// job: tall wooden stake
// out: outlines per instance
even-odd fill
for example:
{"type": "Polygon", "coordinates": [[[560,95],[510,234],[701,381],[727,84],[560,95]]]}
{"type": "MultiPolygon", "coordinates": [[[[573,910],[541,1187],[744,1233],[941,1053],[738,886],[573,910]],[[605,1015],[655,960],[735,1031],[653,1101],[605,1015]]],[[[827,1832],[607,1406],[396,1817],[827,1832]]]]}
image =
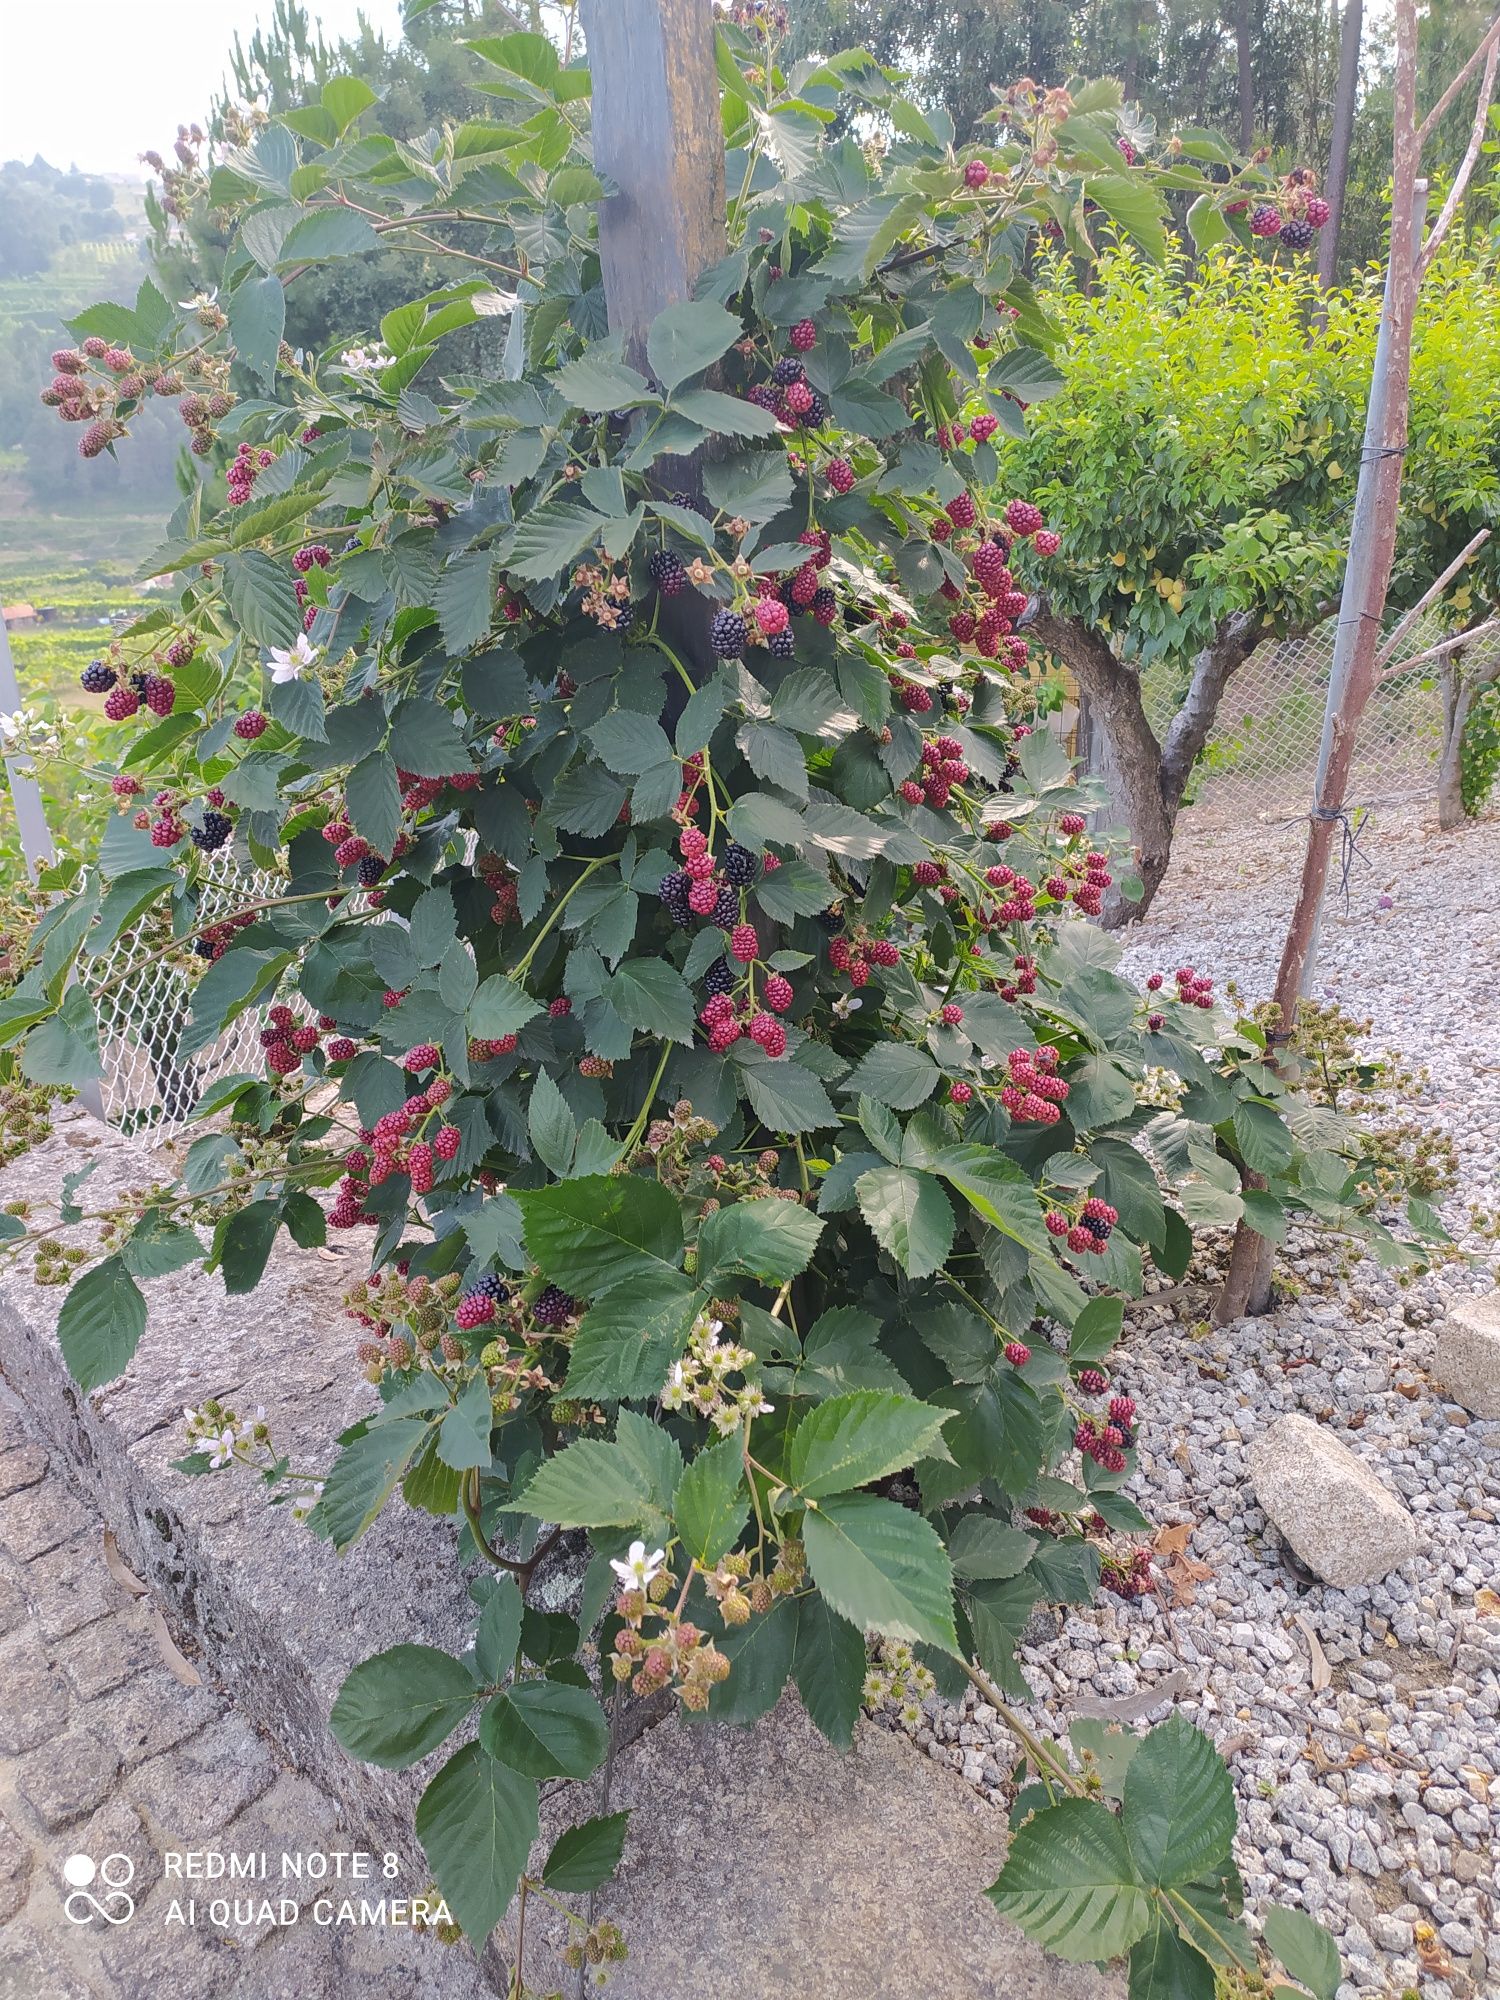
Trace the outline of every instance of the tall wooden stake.
{"type": "Polygon", "coordinates": [[[600,251],[611,331],[624,332],[633,354],[643,353],[645,331],[661,308],[689,297],[700,274],[723,254],[725,243],[725,168],[712,13],[705,0],[584,0],[582,13],[593,85],[593,135],[596,167],[619,191],[599,206],[600,251]]]}
{"type": "MultiPolygon", "coordinates": [[[[599,204],[599,244],[610,331],[624,334],[630,360],[644,368],[646,332],[661,309],[691,297],[698,277],[724,253],[726,201],[723,132],[712,13],[705,0],[581,0],[591,78],[595,167],[618,191],[599,204]]],[[[700,683],[711,675],[716,665],[708,639],[712,604],[694,591],[658,603],[657,630],[700,683]]],[[[701,492],[697,455],[657,459],[652,477],[664,491],[701,492]]],[[[670,726],[686,695],[674,676],[664,718],[670,726]]]]}
{"type": "Polygon", "coordinates": [[[1358,87],[1363,11],[1362,0],[1346,0],[1340,29],[1338,74],[1334,106],[1325,194],[1331,213],[1319,237],[1318,278],[1324,290],[1331,286],[1335,275],[1342,215],[1347,187],[1348,171],[1358,87]]]}

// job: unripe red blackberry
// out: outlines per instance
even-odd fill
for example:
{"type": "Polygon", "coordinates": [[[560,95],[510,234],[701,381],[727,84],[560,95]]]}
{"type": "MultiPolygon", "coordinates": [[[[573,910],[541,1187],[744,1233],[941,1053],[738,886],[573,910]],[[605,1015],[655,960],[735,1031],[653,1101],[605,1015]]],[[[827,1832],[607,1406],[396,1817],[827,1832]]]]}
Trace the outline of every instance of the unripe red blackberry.
{"type": "Polygon", "coordinates": [[[1260,204],[1255,207],[1250,216],[1249,228],[1252,235],[1267,239],[1276,237],[1283,232],[1283,221],[1280,211],[1272,204],[1260,204]]]}
{"type": "Polygon", "coordinates": [[[944,1025],[955,1026],[961,1023],[964,1017],[963,1008],[956,1003],[947,1003],[940,1009],[940,1019],[944,1025]]]}
{"type": "Polygon", "coordinates": [[[759,941],[755,926],[749,923],[742,923],[735,926],[730,935],[729,946],[731,955],[742,963],[751,963],[759,957],[759,941]]]}
{"type": "MultiPolygon", "coordinates": [[[[1330,204],[1321,197],[1314,196],[1308,200],[1305,210],[1305,220],[1315,230],[1323,228],[1329,221],[1331,214],[1330,204]]],[[[54,355],[54,364],[58,360],[54,355]]]]}
{"type": "Polygon", "coordinates": [[[801,353],[809,352],[817,343],[817,326],[811,318],[805,318],[797,323],[790,329],[789,342],[794,351],[801,353]]]}
{"type": "Polygon", "coordinates": [[[1005,509],[1005,519],[1008,527],[1019,537],[1026,538],[1043,526],[1044,517],[1040,509],[1030,502],[1014,499],[1005,509]]]}
{"type": "Polygon", "coordinates": [[[945,505],[945,512],[955,527],[961,530],[972,527],[977,519],[977,509],[972,495],[966,491],[957,495],[945,505]]]}
{"type": "Polygon", "coordinates": [[[930,690],[912,683],[902,682],[899,688],[899,697],[903,708],[909,713],[923,714],[930,712],[933,706],[933,697],[930,690]]]}
{"type": "Polygon", "coordinates": [[[234,735],[243,740],[254,740],[263,734],[268,725],[266,716],[258,710],[252,709],[239,716],[234,725],[234,735]]]}
{"type": "Polygon", "coordinates": [[[830,485],[836,493],[847,494],[856,483],[856,475],[853,466],[847,458],[839,457],[830,461],[826,469],[826,476],[830,485]]]}
{"type": "Polygon", "coordinates": [[[1054,530],[1040,529],[1033,536],[1033,547],[1038,556],[1049,557],[1057,553],[1061,544],[1061,536],[1054,530]]]}
{"type": "Polygon", "coordinates": [[[974,418],[969,428],[970,435],[976,443],[983,443],[993,436],[998,428],[998,419],[987,411],[974,418]]]}
{"type": "Polygon", "coordinates": [[[889,969],[900,963],[900,950],[893,940],[879,939],[869,945],[868,954],[870,961],[878,967],[889,969]]]}
{"type": "Polygon", "coordinates": [[[1031,1349],[1022,1341],[1010,1341],[1004,1348],[1004,1358],[1015,1367],[1024,1367],[1031,1357],[1031,1349]]]}
{"type": "Polygon", "coordinates": [[[436,1046],[425,1042],[414,1047],[401,1058],[401,1067],[409,1072],[414,1073],[437,1066],[441,1059],[440,1053],[436,1046]]]}
{"type": "Polygon", "coordinates": [[[976,158],[966,163],[963,176],[965,184],[970,190],[977,190],[985,186],[990,177],[990,170],[984,161],[976,158]]]}
{"type": "Polygon", "coordinates": [[[107,719],[114,721],[124,720],[136,714],[141,706],[140,698],[134,688],[124,682],[113,688],[107,696],[104,705],[104,713],[107,719]]]}
{"type": "Polygon", "coordinates": [[[170,679],[154,673],[146,675],[142,693],[145,704],[156,715],[163,718],[172,712],[175,705],[176,690],[175,685],[170,679]]]}
{"type": "Polygon", "coordinates": [[[950,1084],[948,1094],[950,1101],[961,1106],[971,1101],[974,1095],[973,1086],[962,1080],[950,1084]]]}
{"type": "Polygon", "coordinates": [[[1078,1388],[1084,1393],[1090,1395],[1102,1394],[1108,1386],[1108,1378],[1104,1371],[1094,1366],[1087,1366],[1079,1370],[1076,1378],[1078,1388]]]}

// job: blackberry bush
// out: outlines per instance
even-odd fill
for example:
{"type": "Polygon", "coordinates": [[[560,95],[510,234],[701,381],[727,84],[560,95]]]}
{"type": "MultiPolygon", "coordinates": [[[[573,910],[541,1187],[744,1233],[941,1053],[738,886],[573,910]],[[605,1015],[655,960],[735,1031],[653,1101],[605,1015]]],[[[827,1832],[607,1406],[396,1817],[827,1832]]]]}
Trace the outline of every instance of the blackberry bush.
{"type": "MultiPolygon", "coordinates": [[[[779,66],[776,10],[740,8],[721,28],[730,144],[761,159],[729,211],[726,256],[648,332],[644,373],[601,339],[585,75],[528,34],[474,44],[501,83],[559,111],[507,134],[505,183],[467,276],[336,355],[284,350],[282,286],[323,255],[358,255],[444,214],[483,132],[446,130],[392,182],[375,135],[339,152],[334,111],[267,126],[212,166],[213,211],[229,237],[215,303],[175,309],[153,284],[106,319],[129,369],[156,383],[212,380],[183,401],[196,446],[227,413],[229,373],[256,392],[227,471],[182,502],[158,560],[170,589],[120,645],[154,713],[153,649],[174,647],[171,722],[123,745],[138,773],[98,862],[45,925],[0,1030],[38,1087],[98,1074],[97,1031],[70,956],[146,906],[199,940],[191,1047],[258,1008],[266,1074],[221,1085],[180,1180],[71,1287],[59,1338],[83,1391],[117,1376],[147,1327],[139,1271],[201,1250],[234,1293],[258,1284],[280,1228],[306,1246],[336,1231],[358,1254],[350,1360],[371,1398],[331,1466],[291,1466],[264,1431],[212,1397],[192,1416],[189,1473],[252,1465],[310,1532],[344,1550],[389,1499],[451,1517],[458,1550],[487,1568],[472,1664],[432,1647],[399,1647],[354,1669],[331,1718],[350,1755],[393,1769],[430,1756],[481,1706],[478,1735],[438,1764],[417,1817],[438,1889],[477,1946],[522,1893],[542,1780],[588,1778],[608,1747],[595,1669],[617,1703],[670,1691],[684,1709],[748,1721],[772,1708],[791,1672],[822,1730],[847,1745],[867,1692],[867,1644],[954,1694],[971,1680],[1012,1720],[1039,1775],[994,1899],[1066,1956],[1103,1959],[1165,1935],[1175,1968],[1211,1924],[1235,1963],[1259,1962],[1237,1915],[1231,1782],[1205,1739],[1175,1723],[1140,1744],[1123,1799],[1110,1799],[1008,1708],[1028,1692],[1014,1648],[1034,1604],[1150,1587],[1129,1480],[1134,1427],[1103,1411],[1108,1359],[1148,1267],[1180,1277],[1199,1226],[1309,1214],[1359,1232],[1393,1262],[1414,1255],[1373,1212],[1357,1129],[1323,1106],[1310,1152],[1303,1107],[1197,972],[1140,994],[1089,921],[1115,864],[1080,838],[1095,803],[1035,711],[1022,626],[1060,538],[1032,493],[1002,490],[993,438],[1056,379],[1054,330],[1015,261],[1026,238],[1056,227],[1086,256],[1090,214],[1156,237],[1167,186],[1219,204],[1265,182],[1253,168],[1216,185],[1185,161],[1122,156],[1118,90],[1012,91],[965,149],[858,56],[791,80],[779,66]],[[443,339],[497,304],[495,274],[525,261],[524,379],[470,380],[444,372],[443,339]],[[584,1574],[576,1618],[549,1615],[549,1672],[519,1671],[527,1597],[562,1536],[584,1574]],[[203,853],[222,823],[278,887],[202,924],[203,853]],[[1192,1780],[1191,1853],[1140,1875],[1128,1844],[1192,1780]],[[825,135],[799,91],[872,108],[896,137],[883,155],[825,135]],[[303,191],[282,264],[264,224],[265,186],[303,191]],[[1068,1875],[1069,1828],[1084,1825],[1117,1874],[1068,1875]],[[707,445],[699,491],[663,490],[657,463],[707,445]],[[1180,1110],[1151,1101],[1147,1072],[1179,1080],[1180,1110]]],[[[626,1839],[625,1815],[591,1825],[570,1888],[602,1881],[626,1839]]],[[[105,348],[88,393],[128,431],[105,348]]]]}

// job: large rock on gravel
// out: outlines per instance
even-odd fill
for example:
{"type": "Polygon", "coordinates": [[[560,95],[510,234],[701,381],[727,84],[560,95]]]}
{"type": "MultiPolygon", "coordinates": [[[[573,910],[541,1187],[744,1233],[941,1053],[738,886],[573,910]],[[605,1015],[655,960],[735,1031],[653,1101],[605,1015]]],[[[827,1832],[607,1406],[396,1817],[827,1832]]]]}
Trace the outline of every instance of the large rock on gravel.
{"type": "Polygon", "coordinates": [[[1408,1512],[1367,1466],[1326,1428],[1301,1415],[1282,1415],[1249,1445],[1248,1460],[1251,1483],[1260,1506],[1296,1554],[1323,1581],[1345,1590],[1377,1581],[1417,1551],[1417,1526],[1408,1512]]]}
{"type": "MultiPolygon", "coordinates": [[[[862,1721],[848,1753],[830,1747],[790,1695],[750,1730],[694,1726],[675,1719],[652,1730],[615,1763],[607,1809],[632,1809],[620,1874],[597,1893],[597,1913],[621,1924],[630,1956],[609,1974],[608,2000],[697,2000],[731,1993],[739,2000],[1124,2000],[1122,1973],[1053,1959],[997,1913],[982,1894],[998,1872],[1008,1843],[1005,1815],[898,1736],[862,1721]]],[[[575,1991],[556,1954],[566,1937],[556,1914],[535,1898],[527,1907],[527,1989],[575,1991]]],[[[568,1787],[543,1812],[545,1837],[603,1804],[568,1787]]]]}
{"type": "Polygon", "coordinates": [[[1481,1418],[1500,1418],[1500,1293],[1461,1299],[1454,1304],[1438,1334],[1433,1374],[1437,1383],[1449,1398],[1481,1418]]]}

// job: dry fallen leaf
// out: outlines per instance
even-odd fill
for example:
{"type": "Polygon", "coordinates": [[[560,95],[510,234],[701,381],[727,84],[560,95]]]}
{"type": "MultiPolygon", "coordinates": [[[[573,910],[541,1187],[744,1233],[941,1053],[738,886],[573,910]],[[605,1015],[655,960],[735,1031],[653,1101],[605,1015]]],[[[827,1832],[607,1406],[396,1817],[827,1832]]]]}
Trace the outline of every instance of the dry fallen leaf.
{"type": "Polygon", "coordinates": [[[1332,1669],[1311,1622],[1304,1613],[1297,1613],[1294,1621],[1308,1644],[1312,1665],[1312,1686],[1314,1693],[1327,1688],[1332,1682],[1332,1669]]]}
{"type": "Polygon", "coordinates": [[[1153,1545],[1158,1555],[1167,1557],[1185,1553],[1196,1523],[1187,1523],[1162,1527],[1156,1532],[1153,1545]]]}
{"type": "Polygon", "coordinates": [[[164,1665],[181,1684],[188,1687],[200,1685],[202,1677],[194,1666],[181,1652],[172,1637],[160,1608],[153,1603],[147,1609],[151,1629],[164,1665]]]}
{"type": "Polygon", "coordinates": [[[1489,1587],[1483,1587],[1476,1592],[1475,1607],[1479,1615],[1485,1617],[1500,1617],[1500,1593],[1489,1587]]]}
{"type": "Polygon", "coordinates": [[[1212,1567],[1189,1556],[1186,1550],[1197,1523],[1187,1523],[1161,1528],[1153,1539],[1153,1548],[1158,1560],[1158,1568],[1174,1606],[1187,1606],[1194,1602],[1197,1584],[1215,1575],[1212,1567]]]}
{"type": "Polygon", "coordinates": [[[148,1586],[131,1571],[120,1556],[116,1538],[112,1530],[104,1528],[102,1538],[104,1559],[108,1572],[114,1580],[133,1596],[139,1597],[146,1593],[148,1586]]]}

